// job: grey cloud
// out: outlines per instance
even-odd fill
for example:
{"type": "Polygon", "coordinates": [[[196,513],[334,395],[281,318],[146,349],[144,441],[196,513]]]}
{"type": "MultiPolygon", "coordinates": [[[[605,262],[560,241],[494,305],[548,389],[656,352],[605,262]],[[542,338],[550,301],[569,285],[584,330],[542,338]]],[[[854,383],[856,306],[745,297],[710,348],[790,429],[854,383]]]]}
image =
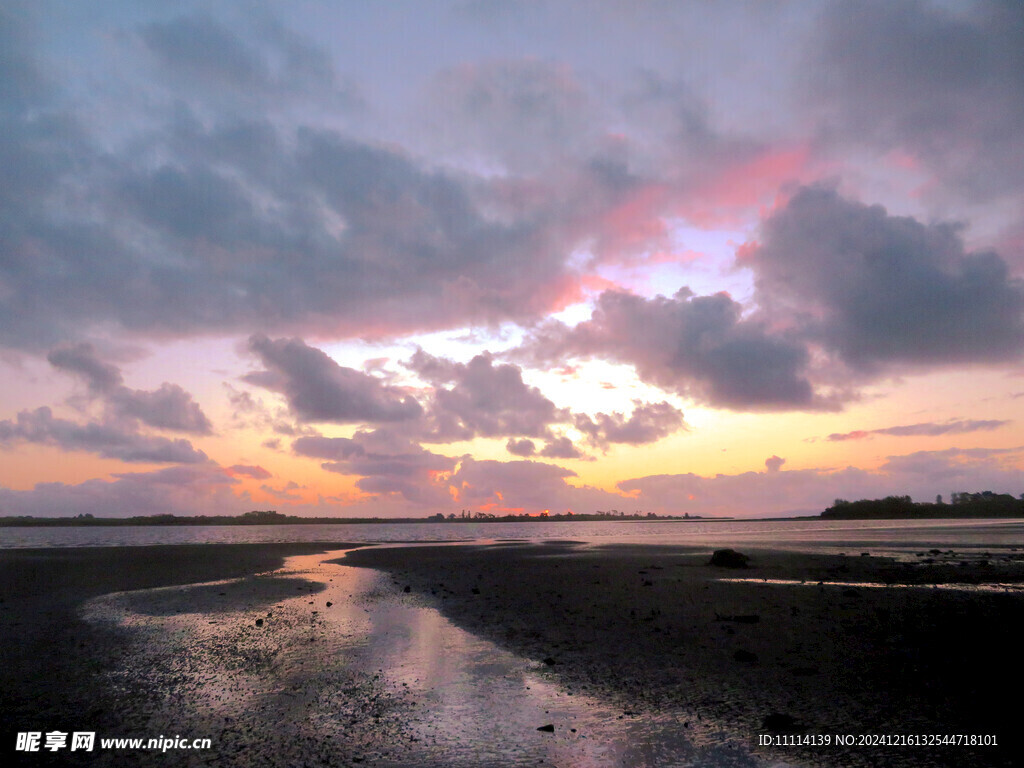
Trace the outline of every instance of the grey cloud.
{"type": "Polygon", "coordinates": [[[583,458],[584,454],[576,448],[568,437],[563,436],[557,438],[551,439],[540,452],[539,455],[545,458],[576,459],[583,458]]]}
{"type": "Polygon", "coordinates": [[[951,483],[970,484],[971,490],[990,489],[994,486],[1013,489],[1014,496],[1020,492],[1015,489],[1020,484],[1018,463],[1022,447],[994,449],[962,449],[954,447],[936,451],[920,451],[905,455],[888,457],[880,470],[892,473],[901,473],[909,477],[921,478],[947,489],[951,483]],[[987,481],[982,483],[976,479],[980,472],[991,473],[994,468],[1009,474],[1017,474],[1016,480],[1010,484],[987,481]]]}
{"type": "Polygon", "coordinates": [[[290,502],[301,501],[302,496],[295,492],[301,488],[295,482],[289,482],[284,488],[276,489],[267,484],[260,485],[260,490],[282,501],[290,502]]]}
{"type": "Polygon", "coordinates": [[[245,465],[237,464],[230,467],[226,470],[233,476],[243,476],[258,479],[266,479],[272,477],[272,474],[261,466],[245,465]]]}
{"type": "Polygon", "coordinates": [[[785,464],[786,460],[776,455],[773,455],[765,460],[765,466],[768,472],[777,472],[781,470],[781,467],[785,464]]]}
{"type": "Polygon", "coordinates": [[[74,345],[59,347],[49,353],[47,359],[57,369],[82,377],[86,382],[91,394],[102,399],[113,419],[136,419],[150,426],[196,434],[211,434],[212,426],[205,414],[189,393],[177,385],[164,382],[156,391],[133,390],[123,385],[123,378],[118,368],[99,359],[93,347],[85,342],[74,345]]]}
{"type": "Polygon", "coordinates": [[[259,334],[250,338],[249,347],[269,370],[245,376],[246,381],[283,392],[294,414],[303,420],[342,423],[384,422],[405,421],[418,418],[423,410],[415,399],[369,375],[353,369],[341,366],[319,349],[307,346],[301,339],[270,339],[259,334]]]}
{"type": "Polygon", "coordinates": [[[146,24],[139,31],[140,38],[158,63],[166,81],[181,90],[182,94],[193,99],[199,94],[219,101],[218,106],[265,108],[269,99],[278,104],[299,98],[315,99],[315,106],[349,110],[363,107],[360,90],[349,80],[338,75],[328,52],[266,14],[252,21],[245,30],[231,29],[207,14],[181,15],[169,21],[146,24]]]}
{"type": "Polygon", "coordinates": [[[54,516],[74,516],[80,514],[91,514],[95,516],[126,517],[137,515],[173,514],[180,516],[238,514],[244,512],[243,501],[231,493],[231,487],[239,482],[212,464],[169,467],[149,472],[116,474],[113,481],[94,479],[75,485],[54,482],[37,484],[33,489],[18,491],[0,487],[0,507],[9,515],[54,516]]]}
{"type": "Polygon", "coordinates": [[[154,391],[131,390],[127,388],[116,389],[110,396],[110,402],[119,414],[138,419],[149,426],[198,434],[211,434],[212,426],[199,405],[193,400],[191,395],[176,384],[164,383],[160,388],[154,391]]]}
{"type": "Polygon", "coordinates": [[[845,200],[832,190],[815,186],[798,190],[786,206],[763,223],[761,243],[744,260],[755,271],[758,301],[779,317],[788,317],[808,339],[835,351],[849,366],[869,374],[889,365],[994,362],[1018,358],[1024,349],[1024,286],[1009,276],[1005,262],[995,252],[966,252],[956,227],[946,224],[923,225],[914,219],[889,215],[884,208],[845,200]]]}
{"type": "Polygon", "coordinates": [[[434,478],[437,473],[450,472],[456,465],[455,459],[428,451],[417,444],[388,430],[376,430],[372,432],[358,431],[353,438],[328,438],[320,436],[308,436],[300,438],[293,443],[293,451],[298,455],[329,460],[320,465],[324,470],[341,474],[359,476],[355,486],[367,493],[384,494],[399,493],[408,501],[418,504],[437,504],[450,500],[444,485],[434,478]]]}
{"type": "Polygon", "coordinates": [[[464,458],[450,481],[459,491],[459,503],[476,504],[497,501],[506,496],[512,505],[525,504],[533,508],[546,508],[564,496],[565,478],[576,476],[576,472],[553,465],[529,461],[500,462],[491,460],[478,460],[464,458]]]}
{"type": "Polygon", "coordinates": [[[588,151],[586,137],[591,134],[594,121],[590,103],[583,89],[567,66],[534,59],[509,59],[461,64],[437,74],[428,97],[436,107],[436,134],[443,149],[464,154],[468,151],[483,157],[500,158],[512,168],[536,170],[543,164],[564,163],[571,156],[588,151]]]}
{"type": "Polygon", "coordinates": [[[509,364],[495,364],[492,356],[487,353],[476,356],[467,363],[456,363],[431,356],[419,350],[408,363],[410,368],[435,384],[431,417],[434,423],[432,430],[425,435],[426,439],[443,441],[468,439],[474,436],[493,437],[509,436],[550,437],[550,424],[565,420],[568,414],[557,407],[535,387],[529,386],[523,381],[521,367],[509,364]],[[454,383],[450,388],[443,387],[447,383],[454,383]]]}
{"type": "Polygon", "coordinates": [[[53,349],[46,357],[51,365],[60,370],[81,376],[85,379],[90,390],[101,393],[108,393],[121,385],[123,380],[120,370],[112,364],[103,362],[98,358],[92,344],[81,343],[53,349]]]}
{"type": "Polygon", "coordinates": [[[84,333],[94,324],[109,323],[140,332],[186,335],[210,331],[301,330],[372,336],[458,324],[535,317],[571,291],[576,277],[566,265],[565,232],[540,213],[503,224],[485,215],[477,183],[423,168],[402,154],[306,128],[286,138],[263,126],[238,131],[185,127],[154,137],[155,152],[174,151],[176,163],[146,167],[125,158],[101,158],[94,147],[38,137],[45,129],[34,124],[23,141],[7,135],[0,142],[24,169],[12,186],[25,192],[2,199],[0,242],[8,255],[0,273],[5,291],[0,316],[5,344],[31,347],[84,333]],[[100,204],[89,208],[76,199],[62,199],[72,174],[100,204]],[[38,296],[62,296],[58,303],[40,302],[38,296]]]}
{"type": "Polygon", "coordinates": [[[685,427],[682,412],[667,402],[655,403],[644,403],[635,400],[633,413],[627,418],[621,413],[599,413],[593,418],[585,414],[577,414],[573,420],[577,429],[584,433],[591,444],[604,448],[613,443],[636,445],[654,442],[685,427]]]}
{"type": "Polygon", "coordinates": [[[877,471],[869,471],[853,467],[837,468],[816,468],[796,470],[753,472],[705,477],[690,473],[641,477],[619,482],[618,489],[631,495],[630,503],[645,509],[683,513],[741,517],[800,514],[817,515],[837,498],[858,499],[910,494],[914,499],[932,501],[937,494],[963,490],[987,489],[1018,494],[1021,488],[1019,462],[1022,448],[1008,449],[952,449],[889,457],[877,471]]]}
{"type": "Polygon", "coordinates": [[[365,451],[362,445],[354,439],[346,438],[329,438],[321,436],[305,436],[293,441],[292,448],[296,455],[340,461],[346,460],[354,456],[364,455],[365,451]]]}
{"type": "Polygon", "coordinates": [[[935,436],[949,434],[961,434],[978,431],[989,431],[997,429],[1012,423],[1008,420],[954,420],[945,422],[927,422],[868,430],[860,430],[844,433],[833,433],[828,436],[828,441],[840,441],[860,439],[876,434],[895,436],[935,436]]]}
{"type": "Polygon", "coordinates": [[[811,50],[809,65],[812,108],[823,111],[827,134],[858,143],[868,142],[884,151],[898,147],[919,158],[972,197],[1018,191],[1024,172],[1024,48],[1019,44],[1024,33],[1024,7],[1020,3],[985,0],[964,4],[956,10],[918,0],[896,3],[877,0],[828,4],[811,50]]]}
{"type": "Polygon", "coordinates": [[[177,73],[187,73],[193,82],[202,83],[212,80],[236,90],[244,90],[264,86],[269,82],[269,72],[258,54],[243,43],[233,34],[209,16],[182,16],[168,22],[148,24],[142,31],[142,38],[153,53],[157,55],[170,71],[177,73]]]}
{"type": "Polygon", "coordinates": [[[575,477],[576,473],[556,465],[522,460],[507,462],[474,459],[464,456],[448,481],[456,494],[455,501],[460,505],[479,508],[506,509],[533,512],[548,510],[555,513],[570,510],[576,512],[625,507],[633,503],[631,499],[588,486],[577,487],[566,482],[567,478],[575,477]]]}
{"type": "Polygon", "coordinates": [[[571,328],[556,323],[541,328],[520,353],[537,361],[561,360],[566,356],[598,356],[633,365],[643,380],[711,404],[740,410],[809,409],[832,407],[829,403],[817,397],[807,376],[810,355],[802,344],[784,334],[774,334],[756,320],[743,318],[741,306],[724,294],[697,297],[684,288],[669,299],[663,296],[647,299],[615,289],[601,293],[591,319],[571,328]]]}
{"type": "Polygon", "coordinates": [[[0,421],[0,445],[14,445],[17,441],[54,446],[66,451],[84,451],[127,462],[177,463],[186,464],[204,463],[209,460],[205,453],[194,448],[188,440],[142,435],[120,424],[92,422],[80,424],[53,416],[51,408],[41,407],[31,411],[20,411],[14,420],[0,421]]]}
{"type": "MultiPolygon", "coordinates": [[[[147,26],[142,36],[156,56],[186,75],[236,91],[253,89],[261,104],[238,106],[226,95],[200,102],[201,83],[185,89],[164,124],[162,106],[127,104],[126,146],[110,151],[110,136],[89,135],[71,114],[13,106],[0,131],[0,305],[0,344],[31,349],[81,337],[99,326],[164,337],[243,332],[373,336],[510,320],[529,320],[579,298],[579,266],[569,262],[574,249],[597,238],[596,249],[615,253],[619,245],[640,246],[605,220],[649,180],[632,177],[623,159],[580,160],[571,174],[518,180],[442,171],[393,147],[376,146],[333,131],[300,126],[312,115],[277,120],[263,84],[283,89],[280,73],[290,67],[312,80],[328,76],[330,62],[273,24],[257,33],[267,40],[266,60],[229,28],[207,16],[191,16],[147,26]]],[[[527,90],[540,87],[547,75],[528,73],[534,65],[522,64],[527,90]]]]}
{"type": "Polygon", "coordinates": [[[513,455],[525,458],[532,456],[536,451],[536,446],[534,442],[527,438],[518,439],[510,438],[506,444],[506,450],[513,455]]]}
{"type": "Polygon", "coordinates": [[[246,231],[260,227],[253,208],[240,184],[206,168],[181,168],[165,166],[152,171],[129,175],[123,180],[118,195],[127,207],[135,212],[142,222],[185,240],[200,238],[222,245],[233,246],[247,238],[246,231]]]}

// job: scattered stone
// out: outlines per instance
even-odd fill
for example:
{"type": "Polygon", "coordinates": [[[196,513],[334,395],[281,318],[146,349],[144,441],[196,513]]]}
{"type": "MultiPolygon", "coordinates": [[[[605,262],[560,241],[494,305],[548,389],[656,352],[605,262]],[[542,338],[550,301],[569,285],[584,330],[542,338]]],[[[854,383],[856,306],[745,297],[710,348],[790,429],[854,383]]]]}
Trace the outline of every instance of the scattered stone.
{"type": "Polygon", "coordinates": [[[411,587],[408,585],[406,585],[403,590],[404,593],[410,593],[411,591],[411,587]]]}
{"type": "Polygon", "coordinates": [[[553,724],[546,724],[535,729],[542,732],[553,733],[555,729],[553,724]]]}
{"type": "Polygon", "coordinates": [[[557,664],[556,660],[549,656],[542,660],[545,665],[552,666],[556,664],[557,664]]]}
{"type": "Polygon", "coordinates": [[[746,568],[750,558],[747,556],[733,549],[722,549],[714,551],[711,559],[707,565],[730,568],[746,568]]]}
{"type": "Polygon", "coordinates": [[[260,627],[262,627],[265,621],[261,618],[255,620],[255,626],[260,627]]]}
{"type": "Polygon", "coordinates": [[[332,607],[333,603],[331,601],[327,601],[326,603],[326,607],[332,607]]]}
{"type": "Polygon", "coordinates": [[[756,663],[758,659],[757,654],[741,649],[734,652],[734,659],[737,661],[747,663],[756,663]]]}

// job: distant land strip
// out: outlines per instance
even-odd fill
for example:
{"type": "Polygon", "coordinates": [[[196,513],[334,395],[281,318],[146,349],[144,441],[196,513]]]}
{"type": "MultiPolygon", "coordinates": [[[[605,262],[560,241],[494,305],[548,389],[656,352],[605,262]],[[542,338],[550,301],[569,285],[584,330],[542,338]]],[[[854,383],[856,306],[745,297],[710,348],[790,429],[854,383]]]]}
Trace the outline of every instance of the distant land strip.
{"type": "Polygon", "coordinates": [[[513,514],[498,516],[488,513],[463,511],[459,514],[451,513],[446,516],[442,513],[424,517],[381,518],[377,517],[304,517],[281,514],[273,510],[256,510],[236,516],[179,516],[167,514],[121,518],[98,517],[87,514],[69,517],[0,516],[0,527],[77,526],[181,526],[214,525],[288,525],[440,523],[472,522],[477,523],[514,522],[599,521],[699,521],[732,519],[704,517],[689,515],[669,516],[638,512],[625,514],[616,510],[584,514],[568,513],[513,514]]]}

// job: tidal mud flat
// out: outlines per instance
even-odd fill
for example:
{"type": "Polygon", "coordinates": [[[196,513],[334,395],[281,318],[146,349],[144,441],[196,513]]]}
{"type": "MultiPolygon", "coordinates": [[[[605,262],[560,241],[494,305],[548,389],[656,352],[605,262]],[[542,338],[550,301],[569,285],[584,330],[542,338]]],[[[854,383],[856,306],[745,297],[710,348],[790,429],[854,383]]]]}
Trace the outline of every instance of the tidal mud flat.
{"type": "Polygon", "coordinates": [[[1014,623],[1021,607],[1021,594],[901,587],[849,587],[849,583],[1020,581],[1021,565],[1010,558],[963,565],[945,554],[920,567],[873,557],[836,557],[754,552],[746,569],[708,567],[708,550],[553,543],[474,546],[247,545],[0,552],[5,578],[3,704],[10,748],[19,730],[95,730],[100,736],[211,738],[208,751],[16,754],[22,764],[173,765],[589,766],[1012,765],[1019,752],[1012,712],[1000,709],[998,695],[1019,689],[1014,623]],[[996,733],[1000,747],[819,748],[757,745],[759,734],[996,733]]]}
{"type": "Polygon", "coordinates": [[[1010,549],[985,558],[948,552],[924,553],[906,563],[884,557],[813,555],[755,550],[745,569],[709,567],[711,550],[632,545],[584,546],[567,541],[542,544],[362,549],[348,553],[344,562],[386,570],[405,587],[428,600],[455,623],[525,657],[549,661],[567,691],[599,694],[635,717],[672,710],[697,741],[723,727],[767,760],[826,766],[1019,766],[1024,754],[1016,707],[1008,705],[1024,683],[1018,652],[1024,595],[1015,587],[1024,581],[1024,565],[1010,549]],[[793,746],[797,735],[958,735],[994,735],[999,746],[835,746],[793,746]],[[781,735],[782,746],[757,747],[759,735],[781,735]],[[1007,584],[995,590],[973,590],[974,585],[1007,584]]]}

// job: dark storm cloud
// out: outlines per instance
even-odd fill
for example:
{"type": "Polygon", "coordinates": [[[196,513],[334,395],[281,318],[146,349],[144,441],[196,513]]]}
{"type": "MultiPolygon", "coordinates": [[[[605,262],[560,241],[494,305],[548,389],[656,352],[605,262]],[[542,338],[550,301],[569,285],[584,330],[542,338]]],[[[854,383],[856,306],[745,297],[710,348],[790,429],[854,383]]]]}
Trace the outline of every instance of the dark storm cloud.
{"type": "Polygon", "coordinates": [[[927,422],[869,430],[858,430],[845,433],[833,433],[828,436],[828,441],[841,441],[861,439],[877,434],[895,436],[935,436],[949,434],[961,434],[978,431],[991,431],[1010,424],[1010,420],[954,420],[945,422],[927,422]]]}
{"type": "Polygon", "coordinates": [[[340,423],[388,422],[416,419],[422,414],[422,408],[414,398],[368,374],[338,364],[321,350],[307,345],[300,339],[270,339],[260,334],[250,338],[249,349],[260,358],[267,370],[247,375],[246,381],[283,393],[295,415],[304,420],[340,423]]]}
{"type": "Polygon", "coordinates": [[[86,382],[91,394],[103,401],[112,419],[135,419],[154,427],[203,435],[212,433],[212,425],[192,396],[178,385],[165,382],[155,391],[134,390],[124,386],[120,369],[99,359],[93,347],[86,343],[57,347],[49,353],[47,359],[57,369],[82,377],[86,382]]]}
{"type": "Polygon", "coordinates": [[[0,445],[11,447],[19,443],[30,443],[57,447],[64,451],[81,451],[95,453],[102,457],[137,463],[176,463],[185,464],[204,463],[208,461],[206,454],[194,448],[188,440],[138,434],[130,425],[94,422],[82,424],[55,417],[49,407],[41,407],[32,411],[24,410],[18,413],[15,419],[0,421],[0,445]]]}
{"type": "Polygon", "coordinates": [[[620,413],[599,413],[593,418],[585,414],[577,414],[574,419],[574,424],[578,430],[584,433],[591,444],[606,449],[612,443],[639,445],[654,442],[685,427],[682,412],[667,402],[655,403],[643,403],[635,400],[633,413],[628,417],[620,413]]]}
{"type": "Polygon", "coordinates": [[[810,65],[814,109],[823,109],[828,134],[859,142],[869,142],[883,150],[900,147],[973,196],[1018,191],[1024,176],[1024,8],[1024,4],[999,0],[980,0],[951,10],[938,3],[859,0],[828,4],[812,49],[810,65]]]}
{"type": "Polygon", "coordinates": [[[1017,358],[1024,349],[1024,286],[1009,275],[1006,263],[993,251],[967,252],[956,227],[946,224],[922,224],[914,219],[889,215],[884,208],[842,199],[834,190],[817,187],[799,189],[786,205],[763,223],[761,244],[745,255],[743,263],[754,269],[759,302],[777,317],[788,318],[809,341],[826,346],[851,367],[867,374],[895,364],[938,365],[956,363],[1004,361],[1017,358]]]}
{"type": "Polygon", "coordinates": [[[742,410],[811,409],[829,406],[816,397],[806,374],[810,356],[802,344],[784,335],[773,335],[762,323],[742,317],[742,307],[726,295],[696,296],[684,288],[670,298],[658,296],[650,300],[614,289],[601,294],[591,319],[571,328],[555,323],[542,328],[524,348],[523,353],[538,362],[559,360],[567,356],[598,356],[634,366],[644,381],[714,405],[742,410]]]}

